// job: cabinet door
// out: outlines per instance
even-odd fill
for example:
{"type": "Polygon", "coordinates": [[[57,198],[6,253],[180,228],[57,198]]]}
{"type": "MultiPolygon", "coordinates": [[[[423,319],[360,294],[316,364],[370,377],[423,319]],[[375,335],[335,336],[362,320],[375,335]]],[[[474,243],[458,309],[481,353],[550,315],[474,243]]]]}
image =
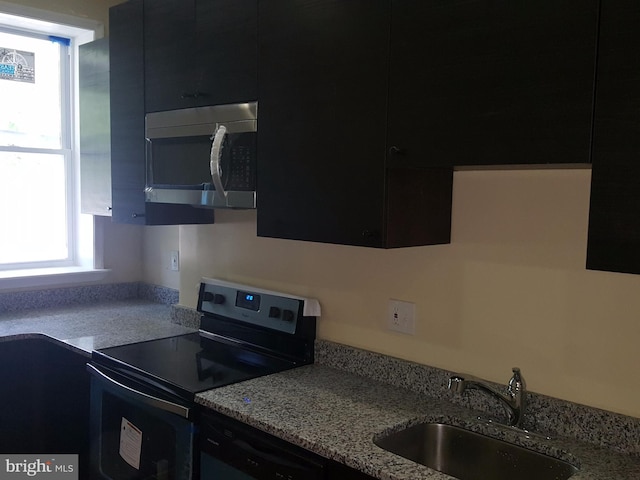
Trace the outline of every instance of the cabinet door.
{"type": "Polygon", "coordinates": [[[145,176],[144,103],[143,40],[142,28],[143,14],[143,0],[133,0],[110,8],[110,35],[109,39],[110,59],[111,158],[112,198],[112,220],[117,223],[145,224],[145,200],[144,196],[145,176]]]}
{"type": "Polygon", "coordinates": [[[602,0],[598,62],[592,177],[587,258],[587,268],[640,274],[640,54],[637,47],[640,43],[640,4],[634,0],[602,0]]]}
{"type": "Polygon", "coordinates": [[[110,8],[110,32],[109,43],[110,53],[111,161],[112,201],[113,208],[112,219],[115,223],[125,223],[143,225],[159,225],[205,223],[213,223],[213,210],[195,208],[188,205],[146,204],[144,192],[146,181],[144,117],[144,87],[143,16],[143,0],[132,0],[110,8]]]}
{"type": "Polygon", "coordinates": [[[201,93],[195,100],[197,105],[217,105],[253,101],[257,100],[257,0],[198,0],[196,4],[196,43],[194,48],[197,58],[194,79],[195,83],[194,90],[201,93]]]}
{"type": "Polygon", "coordinates": [[[259,81],[258,235],[263,236],[355,245],[384,246],[385,135],[388,53],[388,10],[386,0],[280,0],[259,2],[259,81]]]}
{"type": "Polygon", "coordinates": [[[420,154],[418,165],[490,165],[507,164],[586,163],[590,162],[590,143],[598,6],[598,0],[542,0],[529,2],[506,0],[454,0],[445,2],[438,0],[392,0],[390,107],[389,141],[408,152],[420,154]]]}
{"type": "Polygon", "coordinates": [[[196,80],[195,75],[197,58],[194,49],[196,39],[195,24],[195,0],[144,0],[144,67],[145,89],[145,112],[170,110],[195,106],[196,95],[201,94],[196,89],[196,80]]]}
{"type": "Polygon", "coordinates": [[[146,112],[161,111],[200,106],[255,101],[257,96],[257,0],[146,0],[144,17],[146,101],[146,112]]]}
{"type": "Polygon", "coordinates": [[[112,211],[111,188],[111,153],[109,93],[109,38],[100,39],[81,45],[78,52],[79,72],[80,158],[81,180],[81,212],[89,214],[103,216],[110,216],[112,211]]]}

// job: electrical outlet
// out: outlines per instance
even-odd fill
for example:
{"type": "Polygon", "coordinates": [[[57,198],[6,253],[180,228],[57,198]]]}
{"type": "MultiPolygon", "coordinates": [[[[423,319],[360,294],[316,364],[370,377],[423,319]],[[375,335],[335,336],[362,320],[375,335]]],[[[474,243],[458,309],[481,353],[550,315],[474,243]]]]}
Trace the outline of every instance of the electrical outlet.
{"type": "Polygon", "coordinates": [[[170,270],[175,271],[179,271],[179,252],[177,251],[171,251],[170,254],[170,270]]]}
{"type": "Polygon", "coordinates": [[[388,328],[390,330],[411,335],[415,335],[415,304],[413,303],[391,299],[389,300],[388,315],[388,328]]]}

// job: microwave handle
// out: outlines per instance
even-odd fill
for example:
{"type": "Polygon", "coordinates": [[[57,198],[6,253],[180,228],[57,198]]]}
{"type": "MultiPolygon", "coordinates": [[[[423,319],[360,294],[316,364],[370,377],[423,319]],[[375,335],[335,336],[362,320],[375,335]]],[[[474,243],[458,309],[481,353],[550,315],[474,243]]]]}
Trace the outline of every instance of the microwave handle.
{"type": "Polygon", "coordinates": [[[217,194],[226,201],[227,197],[227,193],[224,189],[221,178],[220,171],[220,165],[223,141],[227,131],[225,125],[218,125],[213,138],[210,157],[210,168],[212,180],[217,194]]]}

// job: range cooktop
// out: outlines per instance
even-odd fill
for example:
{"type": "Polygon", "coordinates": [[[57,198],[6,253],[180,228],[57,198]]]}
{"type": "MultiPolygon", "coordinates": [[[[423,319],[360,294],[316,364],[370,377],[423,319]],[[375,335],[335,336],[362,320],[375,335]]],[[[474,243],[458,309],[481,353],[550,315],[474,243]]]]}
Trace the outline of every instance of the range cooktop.
{"type": "Polygon", "coordinates": [[[92,353],[93,362],[117,374],[191,401],[196,393],[234,383],[282,371],[313,362],[313,345],[315,338],[316,317],[321,312],[317,300],[308,299],[208,278],[204,278],[201,284],[197,308],[202,314],[200,332],[101,349],[92,353]]]}

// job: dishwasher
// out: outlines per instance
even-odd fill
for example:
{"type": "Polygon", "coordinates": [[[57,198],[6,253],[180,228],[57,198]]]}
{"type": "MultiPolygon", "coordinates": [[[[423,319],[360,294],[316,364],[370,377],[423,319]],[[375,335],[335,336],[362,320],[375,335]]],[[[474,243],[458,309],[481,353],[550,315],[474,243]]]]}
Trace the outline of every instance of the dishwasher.
{"type": "Polygon", "coordinates": [[[212,412],[204,412],[200,421],[201,430],[200,443],[201,480],[213,480],[217,479],[232,480],[323,480],[325,476],[325,466],[320,458],[304,450],[228,417],[212,412]]]}
{"type": "Polygon", "coordinates": [[[336,461],[321,456],[222,414],[209,410],[204,410],[201,416],[200,448],[201,480],[372,480],[374,477],[336,461]]]}

